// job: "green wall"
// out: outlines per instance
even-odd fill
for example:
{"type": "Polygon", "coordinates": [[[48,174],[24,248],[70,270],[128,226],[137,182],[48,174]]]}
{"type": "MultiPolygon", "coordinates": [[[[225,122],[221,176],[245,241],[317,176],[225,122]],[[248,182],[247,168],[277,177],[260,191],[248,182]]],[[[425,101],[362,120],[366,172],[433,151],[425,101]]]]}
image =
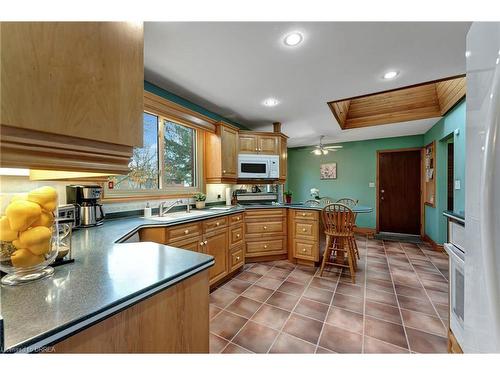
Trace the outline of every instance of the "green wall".
{"type": "Polygon", "coordinates": [[[454,169],[455,179],[460,180],[461,190],[454,190],[454,211],[464,211],[465,201],[465,101],[463,101],[423,135],[389,138],[343,143],[343,149],[325,156],[317,156],[310,153],[313,147],[295,148],[288,149],[288,177],[286,189],[293,191],[293,201],[298,202],[310,199],[310,189],[314,187],[320,189],[320,195],[334,198],[351,197],[359,200],[361,205],[373,206],[374,210],[371,214],[363,214],[358,216],[358,226],[363,227],[376,228],[376,187],[369,188],[369,182],[376,182],[376,150],[420,147],[436,140],[436,157],[437,161],[436,174],[436,208],[425,206],[425,233],[437,243],[443,243],[446,239],[447,232],[446,221],[441,212],[446,211],[447,193],[447,143],[450,137],[454,137],[454,169]],[[320,180],[319,173],[320,163],[337,162],[337,180],[320,180]],[[459,135],[454,135],[455,129],[459,129],[459,135]]]}
{"type": "Polygon", "coordinates": [[[417,147],[422,147],[424,139],[423,135],[410,136],[341,143],[343,148],[337,152],[332,152],[325,156],[317,156],[311,153],[312,147],[302,148],[288,148],[288,175],[287,188],[293,192],[293,201],[298,202],[310,199],[310,189],[314,187],[319,188],[321,196],[328,196],[336,199],[346,197],[359,199],[359,205],[365,205],[375,208],[372,213],[358,215],[357,224],[361,227],[376,228],[376,187],[369,187],[370,182],[376,183],[377,150],[417,147]],[[337,180],[320,180],[319,171],[321,163],[337,162],[337,180]]]}
{"type": "Polygon", "coordinates": [[[436,140],[436,202],[435,207],[425,206],[425,233],[436,242],[441,244],[446,241],[447,233],[446,220],[441,213],[447,209],[447,142],[453,137],[454,149],[454,176],[455,180],[460,180],[461,187],[460,190],[454,190],[454,211],[463,213],[465,205],[465,162],[466,154],[465,150],[466,138],[466,104],[464,100],[431,128],[424,136],[424,144],[426,145],[436,140]],[[458,128],[459,134],[453,134],[458,128]]]}
{"type": "Polygon", "coordinates": [[[169,100],[206,116],[214,120],[219,121],[224,121],[233,125],[241,129],[248,130],[248,128],[240,124],[228,119],[221,116],[185,99],[166,90],[147,81],[144,81],[144,90],[169,100]]]}

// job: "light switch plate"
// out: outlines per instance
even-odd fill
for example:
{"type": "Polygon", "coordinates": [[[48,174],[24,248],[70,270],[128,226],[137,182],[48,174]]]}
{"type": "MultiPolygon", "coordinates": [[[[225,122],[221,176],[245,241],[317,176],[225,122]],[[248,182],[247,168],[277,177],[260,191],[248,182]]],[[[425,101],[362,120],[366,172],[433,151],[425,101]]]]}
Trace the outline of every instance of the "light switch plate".
{"type": "Polygon", "coordinates": [[[455,190],[459,190],[461,189],[461,185],[460,180],[455,180],[455,190]]]}
{"type": "Polygon", "coordinates": [[[370,188],[374,188],[375,187],[375,183],[373,182],[369,182],[369,186],[370,188]]]}

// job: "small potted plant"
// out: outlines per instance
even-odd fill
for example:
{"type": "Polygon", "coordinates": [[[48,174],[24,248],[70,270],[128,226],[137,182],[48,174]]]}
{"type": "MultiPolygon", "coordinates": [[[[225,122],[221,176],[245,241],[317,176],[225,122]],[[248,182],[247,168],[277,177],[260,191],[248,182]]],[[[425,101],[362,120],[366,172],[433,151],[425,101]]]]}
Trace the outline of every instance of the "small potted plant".
{"type": "Polygon", "coordinates": [[[193,199],[194,197],[196,208],[198,209],[202,209],[205,207],[206,195],[200,192],[195,194],[194,193],[193,199]]]}
{"type": "Polygon", "coordinates": [[[290,191],[286,191],[284,192],[285,200],[285,201],[287,204],[291,204],[292,200],[292,192],[290,191]]]}

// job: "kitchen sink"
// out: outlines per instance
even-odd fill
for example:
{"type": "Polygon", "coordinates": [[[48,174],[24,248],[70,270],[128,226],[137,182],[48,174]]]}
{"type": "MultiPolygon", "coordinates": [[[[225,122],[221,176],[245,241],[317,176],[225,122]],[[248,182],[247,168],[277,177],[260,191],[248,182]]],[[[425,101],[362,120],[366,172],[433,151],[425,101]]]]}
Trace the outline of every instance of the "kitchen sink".
{"type": "Polygon", "coordinates": [[[157,221],[166,222],[180,219],[184,219],[202,216],[213,214],[213,212],[197,210],[193,210],[189,212],[181,211],[183,212],[170,212],[166,214],[162,217],[156,215],[149,218],[148,219],[157,221]]]}

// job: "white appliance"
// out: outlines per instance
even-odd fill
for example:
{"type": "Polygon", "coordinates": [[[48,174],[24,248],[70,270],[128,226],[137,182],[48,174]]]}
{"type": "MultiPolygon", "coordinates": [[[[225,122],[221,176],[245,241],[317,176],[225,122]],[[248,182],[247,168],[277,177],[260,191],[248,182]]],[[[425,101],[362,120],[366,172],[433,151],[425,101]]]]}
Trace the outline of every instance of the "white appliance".
{"type": "Polygon", "coordinates": [[[452,331],[459,344],[463,345],[464,339],[464,327],[465,305],[465,277],[464,273],[465,269],[465,253],[458,247],[451,243],[445,243],[444,247],[449,256],[450,262],[450,267],[449,271],[450,279],[450,294],[449,298],[450,302],[449,310],[450,318],[450,328],[452,331]]]}
{"type": "Polygon", "coordinates": [[[465,280],[465,295],[464,330],[463,339],[459,342],[465,353],[500,353],[500,163],[500,23],[477,22],[472,24],[467,37],[466,59],[467,69],[466,181],[465,258],[464,262],[465,280]]]}
{"type": "Polygon", "coordinates": [[[279,155],[244,154],[238,154],[238,177],[246,179],[279,179],[279,155]]]}

